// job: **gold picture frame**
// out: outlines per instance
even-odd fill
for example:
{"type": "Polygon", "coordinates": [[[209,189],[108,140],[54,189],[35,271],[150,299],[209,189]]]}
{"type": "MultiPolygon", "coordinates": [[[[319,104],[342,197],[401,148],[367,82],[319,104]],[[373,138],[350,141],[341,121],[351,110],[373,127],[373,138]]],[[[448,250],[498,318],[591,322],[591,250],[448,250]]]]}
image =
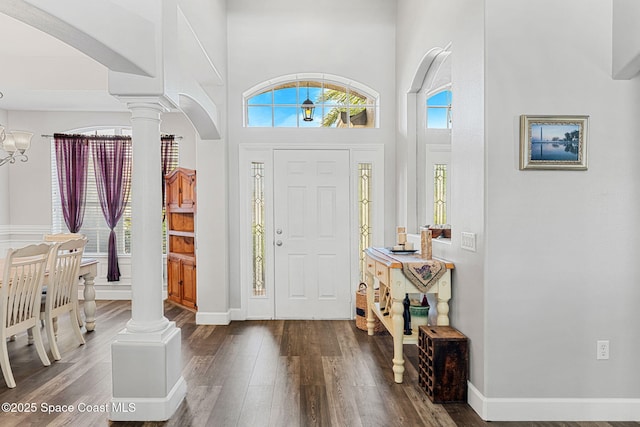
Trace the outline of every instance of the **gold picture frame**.
{"type": "Polygon", "coordinates": [[[589,116],[582,116],[520,115],[520,170],[533,169],[554,170],[552,169],[587,170],[587,149],[589,116]]]}

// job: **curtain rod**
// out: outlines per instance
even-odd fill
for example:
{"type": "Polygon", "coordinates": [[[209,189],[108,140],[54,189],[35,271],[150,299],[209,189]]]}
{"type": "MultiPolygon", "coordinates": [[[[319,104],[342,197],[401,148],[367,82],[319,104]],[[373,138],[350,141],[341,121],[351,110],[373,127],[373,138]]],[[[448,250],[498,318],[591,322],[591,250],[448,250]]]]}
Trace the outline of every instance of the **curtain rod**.
{"type": "MultiPolygon", "coordinates": [[[[127,136],[125,135],[82,135],[85,136],[88,138],[94,138],[104,136],[108,137],[115,136],[127,136]]],[[[46,138],[54,138],[54,135],[41,134],[41,137],[46,138]]],[[[179,140],[183,139],[183,136],[174,136],[174,139],[179,140]]],[[[161,135],[161,137],[166,136],[170,136],[167,134],[163,135],[161,135]]]]}

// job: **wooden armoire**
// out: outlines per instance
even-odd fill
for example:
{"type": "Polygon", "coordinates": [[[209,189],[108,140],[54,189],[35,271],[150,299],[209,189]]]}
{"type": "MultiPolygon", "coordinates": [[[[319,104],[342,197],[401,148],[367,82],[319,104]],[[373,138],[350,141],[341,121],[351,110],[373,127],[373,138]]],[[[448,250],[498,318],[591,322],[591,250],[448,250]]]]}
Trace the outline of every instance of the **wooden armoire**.
{"type": "Polygon", "coordinates": [[[168,248],[167,255],[167,281],[168,299],[191,309],[197,309],[196,294],[196,265],[195,240],[196,190],[196,171],[184,168],[177,168],[165,176],[165,187],[168,248]]]}

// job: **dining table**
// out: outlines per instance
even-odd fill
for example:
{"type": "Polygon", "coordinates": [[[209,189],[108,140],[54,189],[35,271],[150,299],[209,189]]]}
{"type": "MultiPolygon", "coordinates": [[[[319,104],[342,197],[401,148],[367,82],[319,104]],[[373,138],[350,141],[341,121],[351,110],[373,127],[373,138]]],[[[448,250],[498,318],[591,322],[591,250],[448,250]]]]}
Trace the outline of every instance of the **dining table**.
{"type": "MultiPolygon", "coordinates": [[[[95,277],[97,276],[98,264],[98,260],[93,258],[82,258],[79,270],[79,279],[82,279],[84,287],[83,291],[84,307],[85,320],[84,323],[86,330],[89,332],[95,329],[96,312],[95,291],[95,277]]],[[[2,273],[4,270],[4,258],[0,258],[0,287],[2,280],[2,273]]],[[[43,281],[43,286],[46,286],[49,282],[50,275],[48,271],[46,271],[43,281]]]]}

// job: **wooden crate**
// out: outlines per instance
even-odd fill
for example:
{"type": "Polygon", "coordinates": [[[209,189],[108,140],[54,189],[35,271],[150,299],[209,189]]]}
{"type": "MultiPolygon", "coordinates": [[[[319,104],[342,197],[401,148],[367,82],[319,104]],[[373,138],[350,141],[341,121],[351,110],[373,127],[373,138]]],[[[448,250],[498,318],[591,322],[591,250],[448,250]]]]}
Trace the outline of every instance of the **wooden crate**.
{"type": "Polygon", "coordinates": [[[450,326],[419,326],[419,384],[425,391],[430,400],[435,403],[467,402],[467,389],[469,358],[468,345],[468,338],[450,326]]]}

